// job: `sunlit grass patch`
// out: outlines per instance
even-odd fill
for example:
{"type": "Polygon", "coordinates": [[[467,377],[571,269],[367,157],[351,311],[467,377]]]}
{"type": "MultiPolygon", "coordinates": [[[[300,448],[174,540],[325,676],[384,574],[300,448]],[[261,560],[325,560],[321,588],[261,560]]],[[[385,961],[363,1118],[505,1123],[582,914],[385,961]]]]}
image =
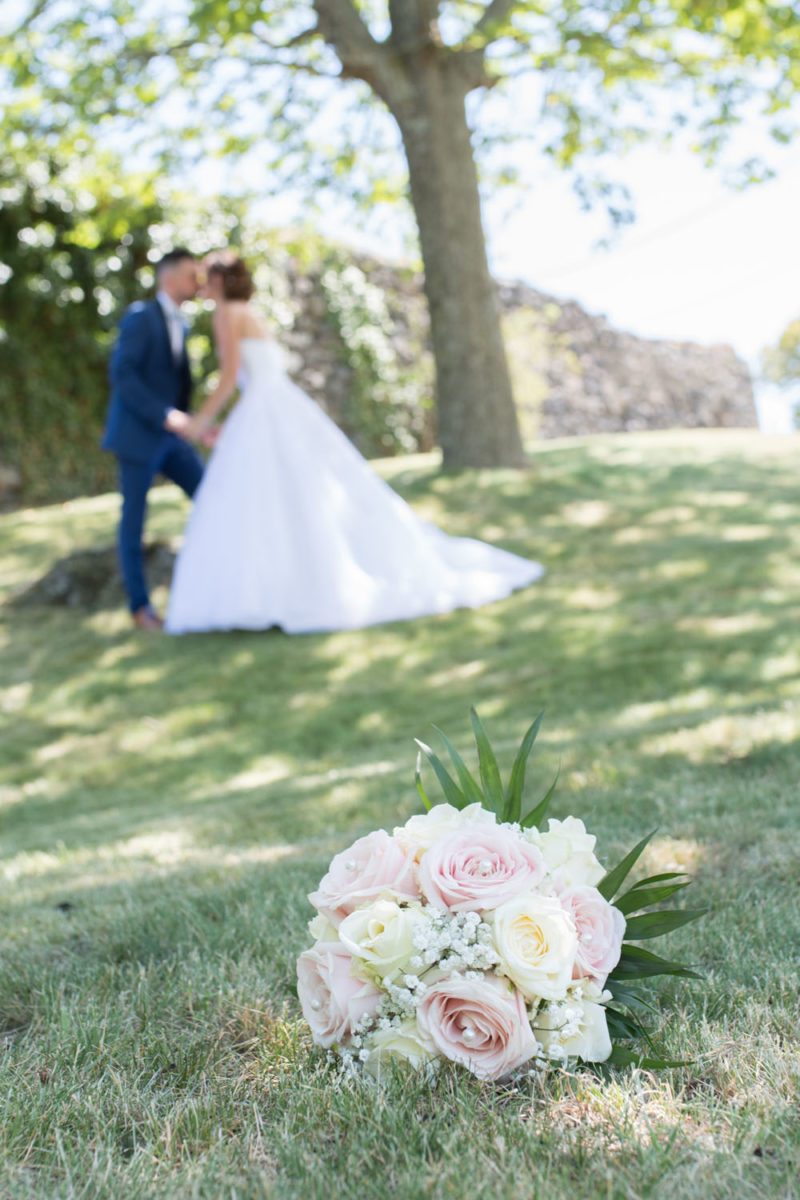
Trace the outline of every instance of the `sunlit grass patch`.
{"type": "MultiPolygon", "coordinates": [[[[0,956],[0,1195],[11,1197],[404,1197],[522,1198],[793,1195],[800,1147],[800,913],[797,863],[800,708],[800,498],[797,439],[759,439],[750,432],[697,432],[556,441],[538,447],[533,471],[439,474],[432,457],[387,461],[379,469],[422,513],[455,533],[483,536],[545,563],[542,582],[486,609],[337,635],[288,638],[280,633],[149,639],[131,629],[125,612],[0,607],[0,834],[3,934],[0,956]],[[523,730],[541,707],[547,713],[530,772],[542,791],[560,772],[553,813],[583,815],[608,859],[654,829],[641,871],[689,870],[691,904],[711,906],[705,921],[672,935],[666,952],[697,965],[703,981],[655,993],[659,1037],[684,1067],[661,1074],[585,1072],[491,1088],[446,1069],[433,1086],[400,1071],[383,1088],[341,1078],[312,1047],[293,996],[293,967],[311,912],[307,899],[334,852],[375,826],[393,827],[416,810],[413,738],[434,742],[433,721],[470,757],[469,704],[477,703],[506,769],[523,730]]],[[[109,495],[0,517],[0,602],[43,575],[62,555],[111,543],[118,501],[109,495]]],[[[151,536],[177,540],[188,507],[173,488],[153,492],[151,536]]]]}

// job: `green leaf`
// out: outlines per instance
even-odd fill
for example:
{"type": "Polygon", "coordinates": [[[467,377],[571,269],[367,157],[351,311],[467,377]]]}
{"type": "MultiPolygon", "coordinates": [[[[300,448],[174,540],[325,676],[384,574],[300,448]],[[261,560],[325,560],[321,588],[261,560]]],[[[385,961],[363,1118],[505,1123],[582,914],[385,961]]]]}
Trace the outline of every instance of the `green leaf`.
{"type": "Polygon", "coordinates": [[[560,773],[560,766],[550,787],[545,795],[522,819],[520,823],[523,828],[538,827],[545,817],[557,785],[560,773]]]}
{"type": "Polygon", "coordinates": [[[633,1011],[642,1011],[655,1013],[657,1009],[653,1004],[647,1001],[629,986],[627,981],[622,981],[609,978],[604,986],[610,991],[615,1002],[633,1011]]]}
{"type": "Polygon", "coordinates": [[[633,1017],[618,1010],[605,1006],[606,1018],[609,1035],[612,1039],[637,1039],[646,1035],[641,1023],[633,1017]]]}
{"type": "Polygon", "coordinates": [[[433,807],[425,791],[421,776],[421,766],[422,758],[421,751],[418,751],[416,762],[415,777],[415,782],[416,788],[425,808],[429,811],[433,807]]]}
{"type": "Polygon", "coordinates": [[[702,978],[696,972],[684,964],[667,960],[641,948],[624,943],[620,960],[609,977],[615,979],[633,979],[664,975],[672,975],[690,978],[702,978]]]}
{"type": "Polygon", "coordinates": [[[609,870],[598,885],[598,889],[606,900],[610,901],[657,830],[653,831],[640,841],[613,869],[609,870]]]}
{"type": "Polygon", "coordinates": [[[478,752],[480,776],[483,787],[485,807],[499,816],[502,812],[504,804],[504,794],[498,764],[484,727],[475,709],[471,708],[470,713],[478,752]]]}
{"type": "Polygon", "coordinates": [[[455,766],[459,781],[467,803],[485,804],[483,793],[461,757],[442,730],[433,725],[443,742],[455,766]]]}
{"type": "MultiPolygon", "coordinates": [[[[685,879],[681,882],[661,885],[654,883],[659,877],[651,877],[637,883],[629,891],[618,897],[613,902],[615,907],[624,915],[663,901],[671,897],[678,891],[688,886],[690,881],[685,879]]],[[[674,873],[675,878],[679,873],[674,873]]]]}
{"type": "Polygon", "coordinates": [[[414,739],[422,752],[426,755],[432,766],[448,802],[458,809],[465,807],[465,797],[438,757],[427,745],[418,739],[414,739]]]}
{"type": "Polygon", "coordinates": [[[602,1064],[598,1064],[602,1067],[607,1066],[622,1067],[635,1066],[643,1069],[654,1070],[677,1067],[683,1067],[691,1065],[691,1060],[675,1060],[652,1056],[618,1045],[613,1046],[611,1056],[602,1064]]]}
{"type": "Polygon", "coordinates": [[[638,915],[627,922],[625,934],[626,938],[635,941],[659,936],[670,932],[697,919],[709,911],[705,907],[697,909],[671,910],[658,910],[638,915]]]}
{"type": "Polygon", "coordinates": [[[521,810],[527,762],[540,728],[545,713],[541,712],[526,732],[514,762],[506,795],[503,820],[513,822],[519,821],[521,817],[521,810]]]}

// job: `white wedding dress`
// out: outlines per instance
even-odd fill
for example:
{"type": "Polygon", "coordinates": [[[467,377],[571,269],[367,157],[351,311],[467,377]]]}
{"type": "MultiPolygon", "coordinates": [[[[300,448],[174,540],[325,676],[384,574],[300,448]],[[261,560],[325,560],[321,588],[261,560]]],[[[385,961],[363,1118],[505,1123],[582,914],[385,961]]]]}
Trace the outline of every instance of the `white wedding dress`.
{"type": "Polygon", "coordinates": [[[226,420],[197,493],[175,569],[165,627],[172,634],[218,630],[262,630],[276,625],[289,633],[344,630],[485,605],[537,580],[544,569],[538,564],[472,539],[450,537],[422,519],[378,476],[335,424],[286,374],[281,348],[270,339],[246,338],[241,341],[242,373],[240,398],[226,420]]]}

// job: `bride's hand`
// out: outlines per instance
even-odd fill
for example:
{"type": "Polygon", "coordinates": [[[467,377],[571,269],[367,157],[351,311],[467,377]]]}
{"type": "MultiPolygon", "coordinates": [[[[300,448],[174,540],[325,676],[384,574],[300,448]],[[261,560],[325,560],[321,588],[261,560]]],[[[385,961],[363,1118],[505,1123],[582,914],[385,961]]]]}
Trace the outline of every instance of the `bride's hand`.
{"type": "Polygon", "coordinates": [[[200,413],[190,417],[183,432],[183,436],[194,442],[203,442],[212,425],[212,420],[200,413]]]}

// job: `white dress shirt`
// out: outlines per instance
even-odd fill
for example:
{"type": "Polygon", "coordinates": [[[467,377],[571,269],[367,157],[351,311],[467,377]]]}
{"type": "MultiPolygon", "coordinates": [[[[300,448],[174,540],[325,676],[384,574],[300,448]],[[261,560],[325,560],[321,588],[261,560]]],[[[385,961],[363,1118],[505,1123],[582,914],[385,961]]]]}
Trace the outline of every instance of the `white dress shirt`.
{"type": "Polygon", "coordinates": [[[186,327],[179,308],[168,294],[163,291],[159,291],[156,297],[161,306],[165,316],[173,357],[176,362],[180,361],[184,352],[184,342],[186,327]]]}

